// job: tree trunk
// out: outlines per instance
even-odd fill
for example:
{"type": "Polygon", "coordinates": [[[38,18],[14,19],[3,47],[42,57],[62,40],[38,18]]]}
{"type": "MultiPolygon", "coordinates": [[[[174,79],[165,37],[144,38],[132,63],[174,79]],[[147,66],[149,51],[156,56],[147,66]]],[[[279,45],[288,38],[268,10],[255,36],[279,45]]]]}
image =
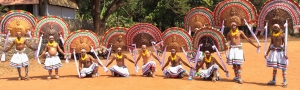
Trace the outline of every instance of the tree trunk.
{"type": "Polygon", "coordinates": [[[106,23],[105,25],[106,21],[100,20],[99,23],[99,28],[100,26],[99,31],[98,29],[95,33],[101,36],[103,36],[105,34],[106,30],[106,23]]]}
{"type": "Polygon", "coordinates": [[[102,35],[105,33],[101,33],[100,27],[101,29],[100,22],[101,24],[100,17],[100,0],[92,0],[91,5],[92,3],[92,14],[93,18],[94,30],[97,35],[102,35]]]}
{"type": "Polygon", "coordinates": [[[44,11],[46,9],[42,7],[43,5],[43,0],[39,0],[39,15],[42,16],[44,15],[44,11]]]}

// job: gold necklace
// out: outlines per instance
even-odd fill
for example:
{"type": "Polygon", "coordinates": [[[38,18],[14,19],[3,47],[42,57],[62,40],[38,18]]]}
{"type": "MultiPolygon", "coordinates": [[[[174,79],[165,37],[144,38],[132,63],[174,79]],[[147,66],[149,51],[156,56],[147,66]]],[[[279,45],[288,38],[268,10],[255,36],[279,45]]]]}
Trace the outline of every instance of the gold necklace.
{"type": "Polygon", "coordinates": [[[19,39],[17,39],[15,40],[17,44],[21,44],[23,41],[23,39],[21,38],[19,39]]]}
{"type": "Polygon", "coordinates": [[[238,28],[233,32],[231,29],[230,32],[232,36],[236,36],[237,35],[239,30],[238,29],[238,28]]]}
{"type": "Polygon", "coordinates": [[[174,60],[178,57],[177,56],[176,54],[173,58],[171,55],[171,60],[175,61],[174,60]]]}
{"type": "Polygon", "coordinates": [[[277,33],[273,32],[273,36],[276,37],[280,36],[282,33],[282,31],[280,31],[277,33]]]}
{"type": "Polygon", "coordinates": [[[122,59],[122,55],[117,55],[115,56],[119,59],[122,59]]]}
{"type": "Polygon", "coordinates": [[[83,58],[81,56],[81,58],[83,61],[86,60],[87,56],[87,54],[85,54],[83,58]]]}
{"type": "Polygon", "coordinates": [[[141,54],[144,56],[146,56],[148,52],[148,50],[147,50],[141,54]]]}
{"type": "Polygon", "coordinates": [[[208,60],[206,56],[205,58],[205,62],[210,63],[211,61],[211,57],[212,59],[211,55],[208,60]]]}
{"type": "Polygon", "coordinates": [[[48,42],[48,46],[52,47],[53,45],[54,47],[55,41],[51,42],[53,43],[48,42]]]}

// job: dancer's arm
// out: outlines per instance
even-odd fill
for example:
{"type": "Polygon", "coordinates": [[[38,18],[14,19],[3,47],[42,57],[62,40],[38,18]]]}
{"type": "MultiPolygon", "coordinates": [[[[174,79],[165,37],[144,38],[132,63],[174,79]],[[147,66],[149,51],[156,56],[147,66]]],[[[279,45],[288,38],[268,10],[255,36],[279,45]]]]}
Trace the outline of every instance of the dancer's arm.
{"type": "Polygon", "coordinates": [[[163,66],[162,70],[164,70],[165,67],[168,66],[171,60],[171,57],[169,55],[167,63],[163,66]]]}
{"type": "Polygon", "coordinates": [[[157,56],[152,53],[154,52],[151,52],[151,54],[160,64],[161,62],[157,56]]]}
{"type": "Polygon", "coordinates": [[[135,63],[135,67],[136,65],[140,59],[141,57],[141,52],[138,57],[136,62],[135,63]]]}
{"type": "Polygon", "coordinates": [[[107,67],[116,59],[115,55],[109,63],[108,63],[106,67],[107,67]]]}
{"type": "Polygon", "coordinates": [[[37,57],[39,58],[45,54],[48,50],[48,45],[46,45],[45,48],[40,56],[37,57]]]}
{"type": "Polygon", "coordinates": [[[62,53],[65,57],[65,54],[58,44],[57,42],[57,48],[61,54],[62,53]]]}
{"type": "Polygon", "coordinates": [[[256,46],[244,33],[243,31],[239,31],[241,35],[241,37],[245,39],[252,45],[257,48],[261,47],[260,46],[256,46]]]}
{"type": "Polygon", "coordinates": [[[223,66],[219,64],[217,60],[213,57],[212,56],[212,60],[225,72],[228,72],[222,67],[223,66]]]}
{"type": "Polygon", "coordinates": [[[133,63],[134,63],[134,61],[130,59],[125,55],[123,55],[124,57],[124,59],[126,59],[133,63]]]}
{"type": "Polygon", "coordinates": [[[26,40],[24,42],[26,46],[34,51],[36,50],[36,49],[29,45],[26,40]]]}
{"type": "Polygon", "coordinates": [[[204,61],[205,60],[201,61],[199,66],[197,67],[196,68],[197,72],[199,69],[200,68],[203,66],[204,62],[204,61]]]}
{"type": "Polygon", "coordinates": [[[192,69],[195,69],[193,67],[189,65],[184,61],[183,61],[181,57],[179,57],[179,61],[181,62],[186,66],[192,69]]]}
{"type": "Polygon", "coordinates": [[[2,50],[5,52],[9,51],[15,44],[15,41],[13,41],[13,42],[10,46],[10,48],[9,46],[6,50],[2,50]]]}

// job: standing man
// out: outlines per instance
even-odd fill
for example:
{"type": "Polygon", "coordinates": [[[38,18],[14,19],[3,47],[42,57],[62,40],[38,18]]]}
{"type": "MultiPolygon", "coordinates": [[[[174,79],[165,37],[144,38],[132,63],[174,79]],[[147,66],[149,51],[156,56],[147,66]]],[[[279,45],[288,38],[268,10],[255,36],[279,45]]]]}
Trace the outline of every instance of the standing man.
{"type": "Polygon", "coordinates": [[[144,76],[152,76],[154,79],[156,70],[156,65],[155,61],[154,61],[150,59],[152,55],[157,61],[159,61],[161,63],[158,58],[158,57],[155,56],[152,52],[147,50],[146,47],[147,49],[146,45],[142,45],[142,52],[140,52],[140,53],[135,64],[137,64],[141,57],[142,57],[143,61],[144,65],[143,63],[142,69],[142,72],[144,76]]]}
{"type": "Polygon", "coordinates": [[[58,51],[64,55],[65,55],[61,48],[59,47],[58,42],[57,44],[54,40],[54,36],[50,35],[52,36],[49,36],[49,40],[48,43],[45,48],[41,55],[37,58],[39,58],[45,54],[46,54],[47,51],[46,59],[43,67],[43,68],[47,70],[48,70],[49,74],[50,75],[46,78],[49,80],[51,79],[52,71],[52,69],[55,69],[55,74],[56,74],[55,78],[58,79],[59,79],[58,71],[58,67],[59,69],[62,65],[60,58],[58,56],[58,51]]]}
{"type": "Polygon", "coordinates": [[[163,67],[162,69],[164,73],[164,76],[167,78],[174,78],[176,77],[183,78],[183,74],[185,74],[191,78],[191,77],[186,70],[182,67],[181,62],[186,66],[192,69],[194,69],[193,67],[189,65],[184,61],[182,59],[180,56],[176,55],[176,51],[175,49],[171,49],[171,56],[168,57],[168,61],[167,62],[163,67]],[[166,70],[164,70],[165,67],[169,65],[170,61],[171,62],[171,66],[166,70]]]}
{"type": "Polygon", "coordinates": [[[37,49],[32,48],[27,42],[26,40],[21,37],[21,32],[17,32],[17,37],[13,42],[9,48],[6,50],[2,50],[5,52],[9,51],[14,45],[16,46],[15,50],[16,52],[12,57],[10,62],[10,66],[17,68],[19,76],[18,80],[26,80],[30,79],[28,77],[28,67],[29,65],[28,56],[24,53],[25,49],[25,45],[29,48],[35,51],[37,49]],[[21,72],[21,68],[24,67],[25,67],[25,73],[26,73],[24,78],[22,77],[21,72]]]}
{"type": "Polygon", "coordinates": [[[284,44],[288,42],[283,41],[286,39],[285,35],[280,28],[281,27],[277,24],[274,24],[273,27],[273,33],[271,37],[271,42],[267,52],[265,56],[265,57],[267,60],[267,67],[273,67],[273,77],[271,81],[267,83],[270,85],[274,85],[276,84],[276,80],[277,68],[280,69],[282,69],[283,81],[283,87],[287,87],[286,77],[287,71],[286,72],[287,61],[288,57],[284,55],[284,44]],[[269,52],[271,54],[268,56],[269,52]]]}
{"type": "Polygon", "coordinates": [[[233,67],[235,75],[234,81],[235,81],[241,84],[243,83],[241,77],[241,70],[242,70],[241,66],[244,62],[245,61],[243,52],[242,47],[241,38],[242,38],[246,39],[249,43],[253,45],[254,47],[258,48],[261,46],[257,46],[247,37],[246,36],[243,31],[241,31],[237,28],[237,24],[234,22],[232,22],[231,25],[232,26],[230,31],[227,35],[227,40],[229,40],[229,50],[227,56],[227,64],[229,65],[233,65],[233,67]]]}
{"type": "Polygon", "coordinates": [[[87,76],[91,76],[94,77],[99,76],[98,71],[98,63],[101,67],[101,64],[90,55],[87,54],[85,49],[82,49],[81,52],[79,59],[79,67],[80,77],[83,78],[87,76]]]}
{"type": "MultiPolygon", "coordinates": [[[[124,59],[126,59],[133,63],[134,63],[134,61],[128,58],[126,55],[122,54],[122,50],[119,46],[119,48],[117,48],[117,56],[116,54],[108,64],[106,67],[108,67],[115,59],[117,64],[117,65],[112,66],[110,69],[113,76],[120,76],[127,77],[129,76],[129,72],[125,64],[124,59]]],[[[108,56],[107,58],[109,58],[108,56]]]]}
{"type": "Polygon", "coordinates": [[[201,70],[198,72],[200,77],[206,79],[212,79],[213,82],[217,81],[218,79],[219,81],[219,74],[218,70],[219,66],[225,73],[229,72],[225,70],[217,61],[214,57],[212,57],[210,52],[209,51],[205,51],[205,55],[203,59],[200,63],[200,65],[198,66],[196,70],[198,71],[200,67],[201,69],[205,63],[206,64],[206,68],[205,70],[201,70]]]}

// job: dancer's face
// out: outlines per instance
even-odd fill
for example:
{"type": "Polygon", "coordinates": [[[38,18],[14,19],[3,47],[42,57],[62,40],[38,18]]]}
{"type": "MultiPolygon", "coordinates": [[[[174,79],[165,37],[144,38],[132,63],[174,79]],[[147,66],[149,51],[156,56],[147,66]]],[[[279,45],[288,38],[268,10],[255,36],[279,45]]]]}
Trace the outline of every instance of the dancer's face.
{"type": "Polygon", "coordinates": [[[176,50],[175,49],[171,49],[171,54],[172,56],[176,55],[176,50]]]}
{"type": "Polygon", "coordinates": [[[211,53],[210,55],[210,52],[205,52],[206,57],[210,57],[211,53]]]}
{"type": "Polygon", "coordinates": [[[17,32],[17,37],[20,38],[21,36],[21,32],[17,32]]]}
{"type": "Polygon", "coordinates": [[[81,55],[85,55],[86,53],[85,49],[84,51],[83,49],[81,52],[81,55]]]}
{"type": "Polygon", "coordinates": [[[146,46],[142,46],[142,51],[146,51],[146,46]]]}
{"type": "Polygon", "coordinates": [[[52,36],[50,36],[49,39],[50,42],[53,42],[54,41],[54,37],[52,36]]]}
{"type": "Polygon", "coordinates": [[[118,54],[121,54],[122,51],[121,48],[118,48],[117,51],[118,54]]]}

